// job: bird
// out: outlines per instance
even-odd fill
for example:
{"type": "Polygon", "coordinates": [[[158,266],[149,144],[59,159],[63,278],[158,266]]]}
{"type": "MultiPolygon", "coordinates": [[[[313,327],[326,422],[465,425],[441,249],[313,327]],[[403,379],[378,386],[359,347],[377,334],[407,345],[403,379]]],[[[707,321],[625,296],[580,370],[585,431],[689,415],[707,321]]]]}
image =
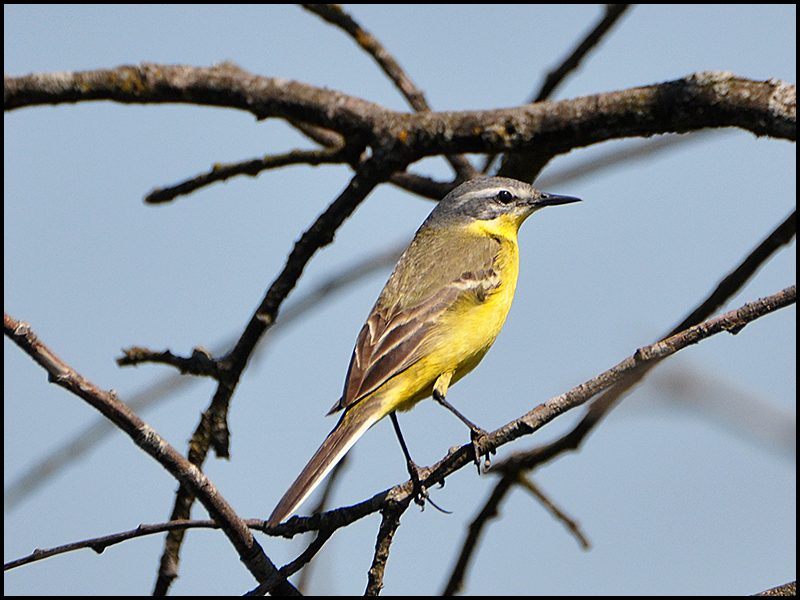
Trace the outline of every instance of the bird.
{"type": "Polygon", "coordinates": [[[356,442],[375,423],[390,414],[413,477],[412,463],[400,433],[394,412],[408,410],[429,396],[452,411],[472,429],[473,441],[484,432],[456,411],[446,400],[447,389],[477,366],[494,342],[504,324],[514,296],[519,270],[518,229],[525,219],[540,208],[577,202],[579,198],[544,193],[525,182],[503,177],[481,177],[464,182],[445,196],[429,214],[400,258],[356,339],[342,395],[327,415],[343,411],[339,421],[282,498],[266,523],[273,528],[291,516],[356,442]]]}

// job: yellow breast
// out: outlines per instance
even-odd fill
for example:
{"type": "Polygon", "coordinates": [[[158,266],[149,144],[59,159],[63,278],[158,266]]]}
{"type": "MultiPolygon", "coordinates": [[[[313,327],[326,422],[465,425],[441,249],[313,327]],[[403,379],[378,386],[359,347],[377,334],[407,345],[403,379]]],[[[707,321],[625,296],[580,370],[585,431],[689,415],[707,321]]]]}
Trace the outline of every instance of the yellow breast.
{"type": "Polygon", "coordinates": [[[475,368],[494,342],[503,327],[514,297],[518,273],[518,249],[516,241],[516,228],[499,227],[497,223],[482,221],[475,224],[465,233],[473,235],[489,235],[499,243],[493,266],[494,275],[491,282],[487,282],[487,290],[481,294],[466,294],[442,314],[437,325],[424,345],[420,360],[403,372],[391,379],[383,389],[384,398],[391,398],[391,410],[408,410],[419,401],[431,395],[434,382],[443,373],[453,373],[451,385],[475,368]]]}

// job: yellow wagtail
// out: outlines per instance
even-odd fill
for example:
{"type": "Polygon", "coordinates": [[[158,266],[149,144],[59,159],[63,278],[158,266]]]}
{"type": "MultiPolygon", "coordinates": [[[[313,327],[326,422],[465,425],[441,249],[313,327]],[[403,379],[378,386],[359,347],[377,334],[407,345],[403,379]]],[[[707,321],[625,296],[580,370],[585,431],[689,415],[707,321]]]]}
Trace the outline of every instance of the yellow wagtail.
{"type": "MultiPolygon", "coordinates": [[[[391,415],[399,436],[395,411],[410,409],[419,401],[432,395],[471,427],[474,436],[482,433],[444,400],[449,387],[473,369],[487,352],[502,328],[514,296],[518,273],[517,229],[528,216],[542,207],[577,202],[577,198],[542,193],[525,182],[499,177],[473,179],[455,188],[431,212],[398,262],[358,336],[341,397],[328,414],[344,411],[339,421],[275,508],[266,525],[275,527],[292,514],[368,428],[387,415],[391,415]]],[[[400,438],[411,471],[413,465],[400,438]]]]}

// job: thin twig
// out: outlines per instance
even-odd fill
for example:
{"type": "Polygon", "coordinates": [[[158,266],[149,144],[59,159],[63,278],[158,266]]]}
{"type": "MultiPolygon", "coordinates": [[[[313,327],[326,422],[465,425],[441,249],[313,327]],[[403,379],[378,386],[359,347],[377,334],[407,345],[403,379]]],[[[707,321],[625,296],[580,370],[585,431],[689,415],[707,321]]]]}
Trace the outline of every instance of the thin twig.
{"type": "Polygon", "coordinates": [[[255,159],[226,164],[215,164],[211,170],[171,186],[153,189],[143,200],[148,204],[158,204],[168,202],[182,195],[187,195],[201,188],[240,175],[257,176],[266,170],[301,164],[316,166],[323,164],[340,164],[345,163],[354,164],[356,158],[343,147],[309,150],[295,150],[277,155],[270,155],[255,159]]]}
{"type": "MultiPolygon", "coordinates": [[[[595,26],[578,44],[573,52],[554,69],[548,72],[540,90],[532,95],[528,101],[532,103],[545,101],[550,98],[555,89],[564,81],[570,72],[577,70],[581,62],[620,18],[630,5],[626,4],[607,4],[605,8],[605,13],[603,17],[595,26]]],[[[486,156],[481,172],[487,174],[497,156],[496,153],[486,156]]]]}
{"type": "MultiPolygon", "coordinates": [[[[339,5],[331,4],[302,4],[304,8],[318,15],[330,23],[339,27],[350,35],[377,63],[383,71],[400,91],[415,111],[420,112],[427,112],[431,110],[423,92],[388,51],[371,33],[364,29],[347,13],[339,5]]],[[[445,156],[455,170],[457,176],[456,184],[478,176],[479,172],[463,155],[455,154],[449,154],[445,156]]]]}

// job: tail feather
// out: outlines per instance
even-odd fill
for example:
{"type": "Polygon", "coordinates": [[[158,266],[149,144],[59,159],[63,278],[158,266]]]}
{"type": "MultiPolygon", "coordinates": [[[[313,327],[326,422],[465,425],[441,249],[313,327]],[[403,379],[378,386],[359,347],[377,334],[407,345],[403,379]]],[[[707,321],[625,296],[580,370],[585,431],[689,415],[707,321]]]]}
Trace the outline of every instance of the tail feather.
{"type": "Polygon", "coordinates": [[[368,429],[384,415],[379,412],[365,410],[366,406],[355,406],[350,410],[346,412],[287,491],[267,521],[267,527],[273,527],[278,525],[289,517],[307,498],[361,436],[368,429]]]}

